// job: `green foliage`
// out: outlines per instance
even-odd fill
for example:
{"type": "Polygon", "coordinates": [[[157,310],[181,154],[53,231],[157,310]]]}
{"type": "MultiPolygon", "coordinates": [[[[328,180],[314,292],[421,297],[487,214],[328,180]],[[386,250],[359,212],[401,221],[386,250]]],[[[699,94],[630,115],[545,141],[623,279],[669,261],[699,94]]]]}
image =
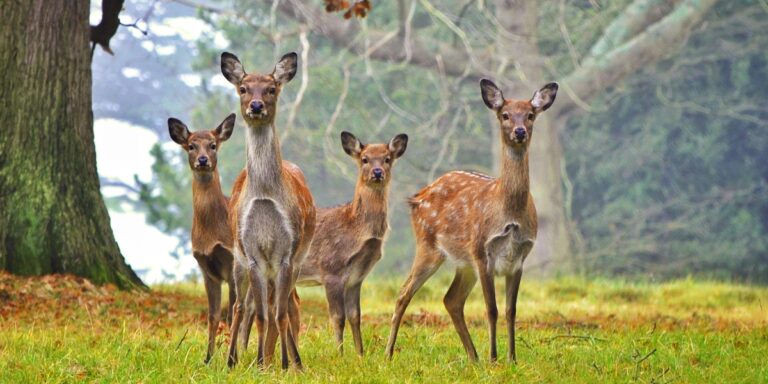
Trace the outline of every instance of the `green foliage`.
{"type": "Polygon", "coordinates": [[[764,101],[768,95],[768,61],[762,51],[751,51],[741,56],[723,52],[713,53],[713,45],[738,47],[745,35],[752,36],[749,44],[767,47],[768,40],[752,28],[751,17],[759,17],[743,8],[729,3],[718,8],[709,27],[696,34],[680,54],[629,79],[629,86],[605,96],[594,104],[606,108],[572,120],[563,134],[569,174],[573,182],[573,220],[584,242],[579,258],[583,269],[600,273],[649,276],[667,278],[691,274],[764,283],[768,282],[768,242],[765,235],[768,230],[768,174],[764,165],[768,160],[768,138],[764,133],[768,119],[764,101]]]}
{"type": "MultiPolygon", "coordinates": [[[[592,111],[570,115],[561,131],[567,175],[573,187],[570,192],[571,220],[577,270],[596,275],[617,275],[664,279],[692,275],[768,283],[768,183],[765,88],[768,72],[764,11],[756,1],[722,2],[693,33],[685,49],[662,62],[622,81],[592,104],[592,111]]],[[[399,273],[409,268],[413,246],[405,199],[446,170],[473,169],[491,173],[496,128],[479,97],[474,81],[447,79],[435,70],[369,60],[331,44],[328,39],[309,33],[309,84],[290,128],[287,121],[304,75],[300,72],[282,92],[277,124],[285,158],[302,166],[318,205],[327,207],[351,200],[356,169],[338,145],[339,132],[349,130],[366,142],[384,142],[401,131],[410,134],[409,150],[396,165],[390,203],[391,234],[376,273],[399,273]],[[332,127],[328,129],[344,87],[345,67],[349,74],[348,94],[332,127]]],[[[630,1],[601,2],[575,1],[539,4],[538,42],[546,75],[559,80],[583,60],[606,28],[630,1]]],[[[273,25],[269,6],[249,0],[235,1],[237,18],[204,16],[214,29],[222,31],[248,71],[268,72],[283,52],[301,50],[298,24],[278,14],[273,25]],[[279,43],[265,38],[268,33],[282,33],[279,43]]],[[[186,242],[191,218],[189,172],[184,162],[167,162],[180,155],[180,150],[163,146],[154,153],[160,167],[144,195],[154,221],[186,242]]],[[[496,35],[488,32],[494,23],[492,5],[470,6],[460,14],[467,2],[446,0],[438,5],[467,35],[474,47],[494,47],[496,35]]],[[[229,86],[223,89],[204,82],[192,115],[192,129],[209,129],[238,107],[235,92],[229,86]]],[[[461,41],[442,22],[427,14],[418,2],[412,30],[427,41],[461,47],[461,41]]],[[[234,136],[219,153],[223,185],[229,186],[244,163],[243,125],[239,122],[234,136]]],[[[371,16],[362,21],[362,29],[396,30],[397,2],[377,2],[371,16]]],[[[213,36],[201,38],[194,67],[204,78],[217,74],[220,50],[213,47],[213,36]]],[[[363,32],[355,39],[367,39],[363,32]]]]}

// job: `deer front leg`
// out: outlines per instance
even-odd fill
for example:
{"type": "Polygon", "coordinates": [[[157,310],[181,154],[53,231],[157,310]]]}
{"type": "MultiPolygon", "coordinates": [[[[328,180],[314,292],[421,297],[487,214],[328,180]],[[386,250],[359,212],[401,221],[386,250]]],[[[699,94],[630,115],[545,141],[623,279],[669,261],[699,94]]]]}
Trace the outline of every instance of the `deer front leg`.
{"type": "Polygon", "coordinates": [[[248,289],[248,283],[247,272],[243,266],[236,262],[233,267],[233,273],[235,281],[235,302],[233,308],[233,317],[231,327],[231,336],[228,354],[228,365],[231,369],[236,364],[238,359],[237,354],[237,341],[239,329],[240,328],[244,310],[243,305],[246,298],[246,292],[248,289]]]}
{"type": "Polygon", "coordinates": [[[350,325],[356,350],[359,356],[363,356],[364,352],[362,337],[360,328],[361,324],[360,295],[361,287],[362,283],[357,283],[346,289],[344,296],[345,303],[344,304],[346,315],[350,325]]]}
{"type": "Polygon", "coordinates": [[[234,303],[236,299],[235,288],[235,283],[233,278],[231,278],[227,281],[228,291],[228,297],[227,310],[226,321],[227,325],[231,326],[233,314],[233,309],[234,303]]]}
{"type": "MultiPolygon", "coordinates": [[[[257,364],[262,368],[265,364],[265,342],[269,318],[267,317],[268,309],[267,286],[263,271],[259,269],[257,265],[251,265],[249,269],[248,274],[250,284],[249,291],[251,291],[249,306],[253,310],[258,334],[257,341],[257,364]]],[[[237,335],[232,335],[233,338],[237,335]]]]}
{"type": "Polygon", "coordinates": [[[490,361],[495,362],[497,358],[496,329],[498,314],[495,295],[494,278],[492,267],[484,258],[482,261],[478,263],[477,268],[478,275],[482,289],[486,308],[489,334],[490,348],[490,361]]]}
{"type": "Polygon", "coordinates": [[[326,281],[325,286],[326,296],[328,303],[329,319],[334,332],[335,340],[337,348],[342,355],[343,353],[343,336],[345,324],[344,297],[344,283],[335,279],[330,281],[326,281]]]}
{"type": "Polygon", "coordinates": [[[516,362],[515,332],[516,308],[519,289],[522,276],[522,265],[513,274],[506,277],[506,316],[508,332],[509,344],[507,357],[509,361],[516,362]]]}
{"type": "Polygon", "coordinates": [[[256,310],[254,294],[253,290],[249,288],[247,291],[245,303],[245,307],[244,311],[245,315],[244,321],[242,324],[240,331],[241,342],[243,346],[243,351],[247,350],[249,342],[251,330],[255,319],[256,310]]]}
{"type": "Polygon", "coordinates": [[[289,355],[297,369],[302,370],[302,365],[295,339],[289,330],[290,324],[289,325],[288,310],[290,297],[293,290],[293,268],[291,264],[282,262],[277,277],[275,287],[275,308],[278,331],[280,335],[282,366],[283,370],[288,369],[289,363],[289,355]]]}
{"type": "Polygon", "coordinates": [[[300,328],[300,299],[297,293],[296,288],[292,292],[288,310],[291,327],[291,332],[296,343],[298,344],[300,328]]]}
{"type": "Polygon", "coordinates": [[[208,303],[208,315],[207,319],[208,323],[208,339],[207,352],[205,360],[205,364],[208,364],[213,355],[215,347],[215,339],[217,334],[218,326],[221,316],[221,284],[215,281],[210,277],[206,275],[204,278],[204,282],[208,303]]]}

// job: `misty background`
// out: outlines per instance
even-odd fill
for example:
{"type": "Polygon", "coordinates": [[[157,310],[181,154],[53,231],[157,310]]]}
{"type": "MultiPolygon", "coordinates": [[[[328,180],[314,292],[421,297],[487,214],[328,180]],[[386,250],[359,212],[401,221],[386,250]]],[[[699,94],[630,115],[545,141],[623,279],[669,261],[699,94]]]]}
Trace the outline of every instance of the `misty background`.
{"type": "MultiPolygon", "coordinates": [[[[470,169],[498,175],[497,122],[480,98],[478,79],[485,76],[498,82],[507,98],[529,98],[544,82],[559,81],[562,87],[554,106],[537,121],[531,149],[532,186],[541,224],[538,241],[526,266],[530,273],[541,275],[613,276],[657,280],[689,276],[758,283],[768,283],[768,33],[768,4],[763,0],[711,1],[698,15],[681,0],[515,2],[514,8],[496,8],[504,1],[375,1],[367,18],[346,20],[341,14],[326,13],[320,0],[255,1],[129,0],[119,18],[124,25],[111,42],[114,57],[97,48],[93,61],[93,105],[98,168],[114,232],[127,261],[146,282],[195,278],[198,269],[190,251],[189,235],[192,219],[190,173],[183,151],[168,138],[166,120],[173,115],[195,130],[211,129],[232,111],[239,115],[234,135],[219,151],[219,168],[226,195],[245,160],[242,122],[234,89],[219,73],[219,55],[224,49],[238,55],[248,71],[269,72],[281,54],[294,50],[300,56],[300,72],[282,91],[277,126],[285,158],[302,167],[318,206],[338,205],[352,198],[356,168],[340,147],[338,136],[345,129],[366,142],[385,142],[400,132],[410,135],[408,151],[395,165],[390,202],[390,234],[384,257],[374,269],[376,275],[402,274],[410,267],[413,246],[405,199],[449,169],[470,169]]],[[[92,24],[101,19],[99,1],[92,1],[92,24]]]]}

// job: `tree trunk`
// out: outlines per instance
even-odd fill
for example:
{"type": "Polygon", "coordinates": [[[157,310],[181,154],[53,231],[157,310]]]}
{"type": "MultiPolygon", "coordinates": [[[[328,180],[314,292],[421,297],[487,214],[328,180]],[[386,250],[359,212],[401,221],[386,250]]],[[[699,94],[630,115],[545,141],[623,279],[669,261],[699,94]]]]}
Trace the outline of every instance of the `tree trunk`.
{"type": "MultiPolygon", "coordinates": [[[[539,221],[538,235],[529,266],[538,266],[537,271],[545,271],[570,270],[570,243],[567,229],[568,225],[563,206],[563,197],[560,167],[563,160],[562,147],[559,141],[558,126],[563,120],[557,115],[558,103],[556,102],[553,108],[542,115],[535,125],[530,151],[531,191],[534,197],[539,221]]],[[[539,52],[536,34],[538,19],[537,0],[496,0],[494,12],[502,28],[496,39],[496,55],[505,64],[499,67],[496,81],[505,83],[505,97],[526,99],[532,96],[534,91],[552,80],[544,78],[542,57],[539,52]],[[504,78],[504,73],[517,75],[516,79],[504,78]]],[[[495,118],[493,128],[497,129],[495,118]]],[[[496,142],[497,148],[502,144],[496,142]]]]}
{"type": "Polygon", "coordinates": [[[53,273],[70,273],[88,278],[97,283],[113,283],[122,288],[144,285],[125,262],[112,233],[108,213],[100,193],[93,136],[89,34],[89,0],[41,0],[5,1],[1,5],[3,22],[0,26],[0,98],[0,194],[0,268],[21,275],[37,275],[53,273]]]}

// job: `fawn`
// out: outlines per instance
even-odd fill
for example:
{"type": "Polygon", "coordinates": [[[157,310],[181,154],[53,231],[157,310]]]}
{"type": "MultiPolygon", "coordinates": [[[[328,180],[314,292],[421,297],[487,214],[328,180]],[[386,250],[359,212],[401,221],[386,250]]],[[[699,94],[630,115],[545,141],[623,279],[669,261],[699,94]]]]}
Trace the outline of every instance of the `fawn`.
{"type": "Polygon", "coordinates": [[[282,159],[275,123],[278,97],[283,86],[293,78],[297,69],[297,54],[290,53],[283,56],[270,74],[246,73],[239,59],[231,53],[225,52],[221,56],[221,71],[225,78],[234,85],[240,98],[240,110],[247,125],[246,134],[247,158],[246,167],[236,179],[230,203],[230,227],[235,240],[234,255],[234,272],[237,283],[228,365],[232,367],[237,361],[237,342],[246,300],[252,297],[258,333],[258,364],[265,364],[266,331],[274,321],[281,341],[282,368],[287,370],[290,358],[298,370],[302,367],[295,334],[290,317],[293,292],[297,275],[296,270],[306,255],[314,235],[316,215],[312,197],[302,172],[297,166],[282,159]]]}
{"type": "Polygon", "coordinates": [[[387,213],[388,195],[392,169],[395,161],[405,153],[409,136],[402,134],[397,135],[386,144],[363,144],[351,133],[341,132],[341,141],[344,151],[356,161],[359,171],[352,202],[341,206],[318,210],[316,234],[307,257],[301,267],[298,285],[324,285],[329,313],[339,350],[343,352],[342,348],[345,317],[349,320],[357,353],[363,355],[363,346],[360,328],[360,293],[362,282],[375,264],[382,257],[382,246],[388,230],[387,213]]]}
{"type": "Polygon", "coordinates": [[[232,307],[235,301],[232,245],[233,239],[228,222],[228,200],[222,192],[217,164],[217,152],[222,143],[231,137],[234,127],[236,115],[231,113],[218,127],[210,131],[200,131],[191,133],[185,124],[177,119],[171,117],[168,121],[170,137],[187,152],[189,165],[192,171],[193,219],[191,239],[193,254],[202,272],[208,303],[208,345],[205,363],[209,363],[215,348],[215,341],[221,314],[221,283],[226,281],[229,288],[228,321],[232,316],[232,307]]]}
{"type": "Polygon", "coordinates": [[[537,216],[529,186],[528,149],[533,132],[533,124],[538,115],[549,108],[554,102],[558,88],[557,83],[551,83],[536,91],[530,100],[505,99],[500,89],[491,80],[483,79],[480,83],[482,97],[487,107],[495,112],[499,123],[502,144],[502,170],[499,178],[493,178],[479,173],[456,171],[445,174],[410,198],[412,226],[415,234],[416,252],[411,271],[401,290],[397,300],[386,352],[392,357],[399,327],[404,313],[414,294],[445,260],[449,260],[455,267],[455,277],[444,298],[444,304],[470,360],[477,361],[478,357],[464,319],[464,303],[479,278],[484,297],[490,338],[490,360],[495,361],[497,357],[496,336],[497,310],[493,275],[505,276],[506,282],[506,315],[509,337],[508,359],[515,362],[515,322],[517,297],[522,274],[522,264],[533,246],[537,231],[537,216]]]}

